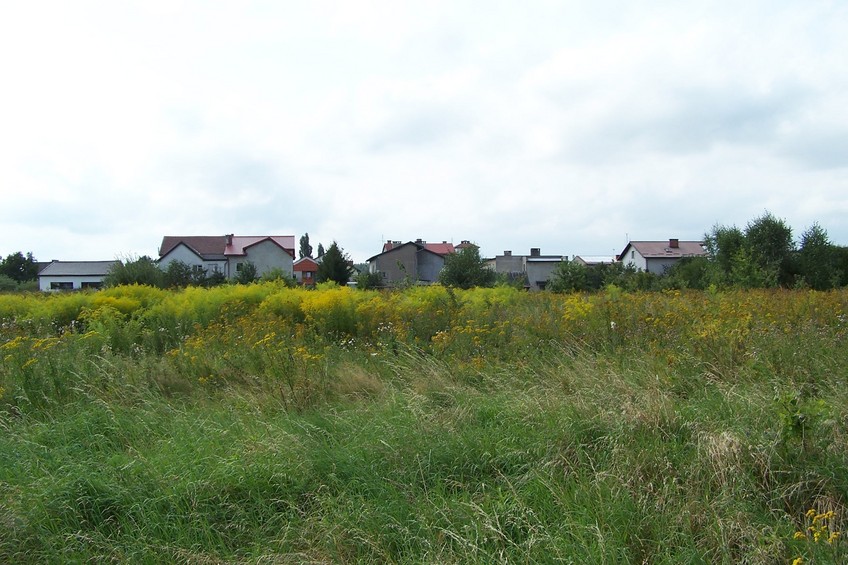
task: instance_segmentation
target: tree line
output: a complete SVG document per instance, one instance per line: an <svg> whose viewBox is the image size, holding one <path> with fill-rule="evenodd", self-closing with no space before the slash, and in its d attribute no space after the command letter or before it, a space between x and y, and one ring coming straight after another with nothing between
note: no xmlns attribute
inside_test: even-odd
<svg viewBox="0 0 848 565"><path fill-rule="evenodd" d="M705 256L683 258L661 275L637 270L619 263L587 266L570 261L563 261L553 273L546 288L554 292L578 292L598 290L613 285L626 290L753 288L807 288L823 290L848 286L848 247L834 244L823 227L816 223L804 231L796 241L790 225L768 212L741 227L716 224L704 236ZM222 273L205 271L179 261L173 261L163 270L153 258L143 256L118 262L104 280L104 285L142 284L163 288L183 288L189 286L213 286L229 282ZM488 267L475 245L446 257L439 281L442 285L461 288L507 284L522 286L524 281L497 274ZM325 250L319 242L316 259L318 263L317 282L334 282L340 285L355 281L360 289L379 288L383 282L379 274L356 270L345 251L335 241ZM0 260L0 291L35 290L38 265L32 253L15 252ZM281 280L290 285L296 284L292 276L278 269L258 275L255 265L245 261L235 278L234 282L246 284L259 280ZM313 249L307 232L299 240L299 258L312 257Z"/></svg>
<svg viewBox="0 0 848 565"><path fill-rule="evenodd" d="M848 286L848 247L833 244L824 228L817 223L806 229L796 242L790 225L766 211L762 216L752 220L743 228L717 224L704 235L705 256L683 258L661 275L639 271L616 263L609 265L586 266L567 261L560 265L548 285L549 290L559 292L588 291L600 289L612 284L628 290L752 288L807 288L825 290Z"/></svg>

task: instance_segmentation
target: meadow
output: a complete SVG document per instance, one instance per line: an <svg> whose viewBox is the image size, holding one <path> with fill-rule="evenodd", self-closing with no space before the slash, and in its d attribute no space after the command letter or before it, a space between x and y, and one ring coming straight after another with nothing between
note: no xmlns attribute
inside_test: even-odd
<svg viewBox="0 0 848 565"><path fill-rule="evenodd" d="M0 296L0 562L370 563L844 563L848 461L848 291L772 290L627 293L613 286L594 294L527 293L506 287L461 291L432 286L385 293L328 286L312 291L261 283L175 291L133 285L88 293Z"/></svg>

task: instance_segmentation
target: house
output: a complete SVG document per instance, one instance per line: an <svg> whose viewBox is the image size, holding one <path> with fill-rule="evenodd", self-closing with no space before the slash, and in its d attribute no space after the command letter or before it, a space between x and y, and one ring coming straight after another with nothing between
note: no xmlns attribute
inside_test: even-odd
<svg viewBox="0 0 848 565"><path fill-rule="evenodd" d="M304 257L293 262L293 267L294 277L300 285L310 287L314 286L316 282L316 276L318 269L318 262L310 257Z"/></svg>
<svg viewBox="0 0 848 565"><path fill-rule="evenodd" d="M666 241L630 241L618 257L619 261L626 267L631 266L635 269L661 275L665 273L668 269L684 257L706 256L706 252L702 241L681 241L677 239L670 239Z"/></svg>
<svg viewBox="0 0 848 565"><path fill-rule="evenodd" d="M580 255L576 255L571 259L574 263L588 267L611 264L615 262L616 258L612 256L598 256Z"/></svg>
<svg viewBox="0 0 848 565"><path fill-rule="evenodd" d="M245 263L249 262L255 265L258 277L272 269L279 269L289 276L293 276L293 265L295 254L295 236L237 236L230 234L221 236L165 236L160 247L158 261L160 268L165 269L173 261L181 261L193 267L194 271L203 272L208 276L219 272L229 279L235 278Z"/></svg>
<svg viewBox="0 0 848 565"><path fill-rule="evenodd" d="M565 256L559 255L542 255L540 248L531 248L529 255L513 255L512 251L506 250L503 254L487 260L487 265L498 273L505 274L514 279L522 277L526 279L525 287L531 290L540 290L544 289L551 275L560 263L569 259Z"/></svg>
<svg viewBox="0 0 848 565"><path fill-rule="evenodd" d="M120 262L115 260L107 261L61 261L53 260L38 272L39 289L43 291L51 291L93 289L101 288L105 278L112 268Z"/></svg>
<svg viewBox="0 0 848 565"><path fill-rule="evenodd" d="M429 243L421 239L404 243L390 240L383 245L383 251L367 260L370 273L379 273L382 277L385 285L390 286L406 280L413 282L429 284L437 281L440 272L444 265L446 256L465 246L474 245L464 239L461 244L456 246L446 241L439 243Z"/></svg>

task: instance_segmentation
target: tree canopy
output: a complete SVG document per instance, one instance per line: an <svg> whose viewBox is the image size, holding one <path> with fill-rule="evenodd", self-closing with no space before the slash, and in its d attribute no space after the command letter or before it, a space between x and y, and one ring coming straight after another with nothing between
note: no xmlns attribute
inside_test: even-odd
<svg viewBox="0 0 848 565"><path fill-rule="evenodd" d="M350 281L352 274L352 262L335 241L323 254L318 256L321 258L316 275L317 282L322 282L333 281L341 285L345 285ZM319 243L319 250L322 248Z"/></svg>
<svg viewBox="0 0 848 565"><path fill-rule="evenodd" d="M0 275L4 275L19 283L36 279L38 274L38 269L37 262L30 251L25 255L19 251L9 255L0 261Z"/></svg>
<svg viewBox="0 0 848 565"><path fill-rule="evenodd" d="M299 242L299 259L306 257L312 258L312 253L313 249L309 241L309 235L307 231L300 239Z"/></svg>
<svg viewBox="0 0 848 565"><path fill-rule="evenodd" d="M475 287L490 287L494 285L497 277L495 271L488 267L481 257L477 246L472 245L464 248L457 252L446 256L444 266L439 275L439 282L445 286L456 287L464 289Z"/></svg>

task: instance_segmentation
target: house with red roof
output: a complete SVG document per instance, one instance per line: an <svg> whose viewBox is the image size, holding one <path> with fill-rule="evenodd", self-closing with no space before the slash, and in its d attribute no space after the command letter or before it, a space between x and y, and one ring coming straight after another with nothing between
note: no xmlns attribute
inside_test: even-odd
<svg viewBox="0 0 848 565"><path fill-rule="evenodd" d="M318 267L318 262L310 257L303 257L294 262L293 267L294 277L301 286L311 287L315 286Z"/></svg>
<svg viewBox="0 0 848 565"><path fill-rule="evenodd" d="M293 276L293 266L295 254L295 236L238 236L230 234L221 236L165 236L159 250L159 267L165 270L171 261L181 261L193 267L196 271L205 273L207 277L219 272L229 279L236 277L246 263L250 262L255 266L258 276L274 269L279 269L289 276Z"/></svg>
<svg viewBox="0 0 848 565"><path fill-rule="evenodd" d="M390 240L383 244L382 252L368 259L369 272L381 274L384 286L392 286L404 281L415 283L431 284L437 281L440 272L444 265L446 256L473 244L468 241L464 240L458 245L444 241L437 243L427 242L421 239L405 242Z"/></svg>
<svg viewBox="0 0 848 565"><path fill-rule="evenodd" d="M707 254L702 241L681 241L676 238L663 241L630 241L618 256L618 260L626 267L631 266L637 270L649 272L660 275L664 274L668 269L683 258L703 256Z"/></svg>

